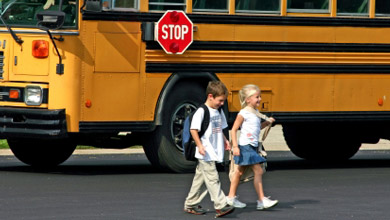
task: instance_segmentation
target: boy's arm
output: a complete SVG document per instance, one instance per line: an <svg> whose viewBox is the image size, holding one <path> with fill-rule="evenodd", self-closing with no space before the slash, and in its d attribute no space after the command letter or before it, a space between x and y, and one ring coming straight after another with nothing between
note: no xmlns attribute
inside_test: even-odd
<svg viewBox="0 0 390 220"><path fill-rule="evenodd" d="M199 130L194 129L190 129L190 134L191 132L192 137L196 144L197 147L198 145L199 153L204 156L206 155L206 152L205 148L202 143L199 136L198 131Z"/></svg>

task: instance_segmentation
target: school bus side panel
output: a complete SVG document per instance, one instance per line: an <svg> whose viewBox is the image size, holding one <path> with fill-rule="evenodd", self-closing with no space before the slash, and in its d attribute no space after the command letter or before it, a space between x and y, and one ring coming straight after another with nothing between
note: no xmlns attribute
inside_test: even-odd
<svg viewBox="0 0 390 220"><path fill-rule="evenodd" d="M84 63L83 70L83 94L81 103L82 113L82 121L89 121L93 122L98 121L137 121L142 119L141 114L143 109L144 87L140 71L141 36L140 23L134 22L119 22L89 21L84 21L83 41L86 48L85 56L90 57L90 62ZM86 101L91 103L90 108L85 105Z"/></svg>
<svg viewBox="0 0 390 220"><path fill-rule="evenodd" d="M57 56L55 56L51 59L49 81L50 82L49 89L50 92L49 97L49 109L66 109L67 121L67 127L69 132L78 132L79 128L78 123L80 119L80 101L81 93L80 95L81 73L81 68L83 49L82 43L79 36L64 36L65 40L62 42L57 42L57 45L62 47L59 51L63 59L65 73L61 75L55 73L54 75L56 66L59 61ZM55 48L50 48L53 54L55 54Z"/></svg>

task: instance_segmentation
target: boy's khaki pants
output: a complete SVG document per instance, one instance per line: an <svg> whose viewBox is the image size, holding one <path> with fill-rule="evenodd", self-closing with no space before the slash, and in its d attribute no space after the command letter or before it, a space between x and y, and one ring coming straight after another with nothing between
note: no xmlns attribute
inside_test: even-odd
<svg viewBox="0 0 390 220"><path fill-rule="evenodd" d="M199 205L208 192L210 193L211 200L214 202L214 209L221 209L227 205L226 197L221 188L221 184L219 180L219 175L217 171L216 166L214 161L208 162L203 160L199 160L199 162L196 168L196 172L192 184L192 186L188 195L185 202L185 208L193 207ZM206 190L204 187L205 184Z"/></svg>

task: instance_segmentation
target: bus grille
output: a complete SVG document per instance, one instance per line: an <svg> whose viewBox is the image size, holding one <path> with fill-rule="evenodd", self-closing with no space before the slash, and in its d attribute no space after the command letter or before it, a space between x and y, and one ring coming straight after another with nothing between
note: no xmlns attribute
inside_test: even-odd
<svg viewBox="0 0 390 220"><path fill-rule="evenodd" d="M0 51L0 79L4 79L3 78L4 69L3 71L4 64L4 51Z"/></svg>

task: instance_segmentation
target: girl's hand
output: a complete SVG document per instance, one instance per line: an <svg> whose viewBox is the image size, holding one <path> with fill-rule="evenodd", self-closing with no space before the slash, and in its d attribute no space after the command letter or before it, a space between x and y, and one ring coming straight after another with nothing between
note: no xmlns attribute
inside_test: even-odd
<svg viewBox="0 0 390 220"><path fill-rule="evenodd" d="M274 124L275 120L273 117L269 117L268 119L267 117L267 121L272 124L273 122Z"/></svg>
<svg viewBox="0 0 390 220"><path fill-rule="evenodd" d="M240 156L240 150L238 146L234 146L232 149L234 157L235 156Z"/></svg>
<svg viewBox="0 0 390 220"><path fill-rule="evenodd" d="M276 120L272 117L269 117L269 119L268 117L266 121L268 125L274 123L275 121Z"/></svg>

